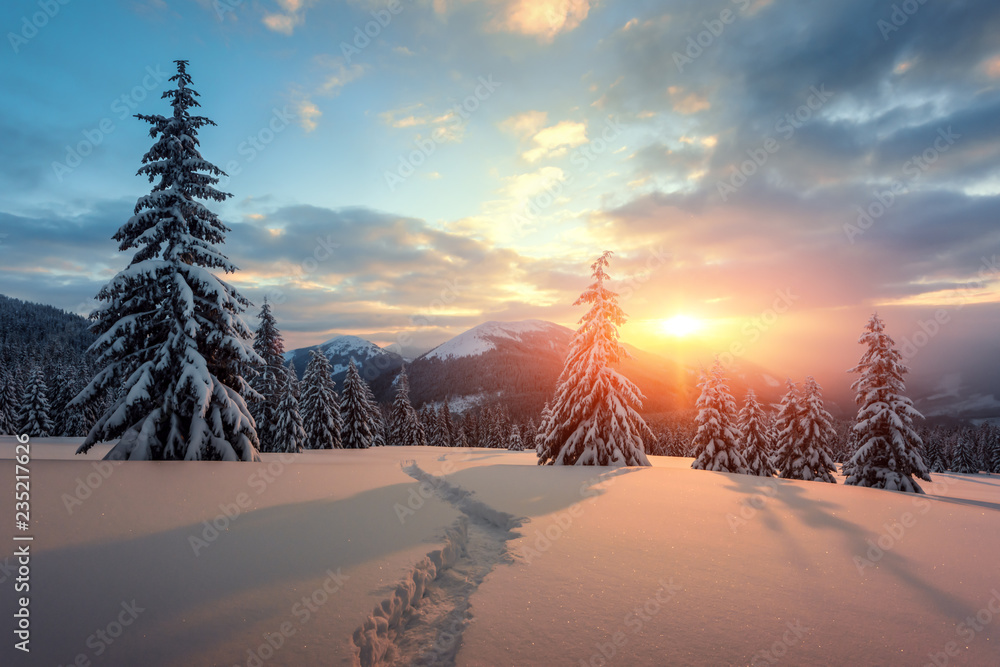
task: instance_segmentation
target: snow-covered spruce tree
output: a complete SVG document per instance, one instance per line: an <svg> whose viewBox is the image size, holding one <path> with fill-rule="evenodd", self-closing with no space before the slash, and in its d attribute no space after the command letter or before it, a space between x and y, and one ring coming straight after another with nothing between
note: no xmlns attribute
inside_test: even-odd
<svg viewBox="0 0 1000 667"><path fill-rule="evenodd" d="M947 466L945 462L941 444L941 434L938 432L932 432L924 439L925 445L925 450L924 461L930 473L942 473L947 470Z"/></svg>
<svg viewBox="0 0 1000 667"><path fill-rule="evenodd" d="M510 451L524 451L524 444L521 435L521 428L516 424L512 424L509 432L507 448Z"/></svg>
<svg viewBox="0 0 1000 667"><path fill-rule="evenodd" d="M15 425L18 407L18 403L15 399L13 389L13 375L10 370L4 367L0 366L0 434L13 434L16 429Z"/></svg>
<svg viewBox="0 0 1000 667"><path fill-rule="evenodd" d="M803 463L793 462L793 466L802 465L798 479L817 480L832 483L836 483L831 473L837 470L832 454L832 445L837 433L833 425L833 418L825 408L822 398L822 389L812 376L807 376L804 383L801 398L801 440L797 449Z"/></svg>
<svg viewBox="0 0 1000 667"><path fill-rule="evenodd" d="M409 389L405 365L401 370L396 382L396 392L393 402L388 426L387 443L391 446L409 446L422 444L421 425L416 412L410 402L408 393Z"/></svg>
<svg viewBox="0 0 1000 667"><path fill-rule="evenodd" d="M250 302L211 272L214 268L230 274L238 269L216 249L229 229L200 200L224 201L229 195L214 188L222 171L199 155L198 131L213 121L189 112L198 105L185 60L177 60L177 73L169 79L177 85L161 96L171 101L172 116L136 115L151 124L150 135L157 141L143 157L139 173L155 183L150 193L138 199L133 215L114 235L122 252L136 249L128 267L117 274L96 296L102 303L91 315L98 339L91 347L103 368L73 401L74 406L101 399L106 389L121 389L112 405L97 420L77 452L86 453L97 441L118 441L105 458L143 460L257 460L257 436L254 423L242 396L248 389L239 368L260 361L249 345L250 332L240 316Z"/></svg>
<svg viewBox="0 0 1000 667"><path fill-rule="evenodd" d="M988 442L988 453L987 470L991 473L996 474L1000 474L1000 432L995 425L990 428L990 438Z"/></svg>
<svg viewBox="0 0 1000 667"><path fill-rule="evenodd" d="M694 469L743 474L750 474L749 467L740 452L741 435L738 429L737 422L736 404L729 390L721 363L717 359L710 372L703 373L699 386L701 393L696 403L697 415L695 421L697 428L692 444L695 454L695 461L691 464Z"/></svg>
<svg viewBox="0 0 1000 667"><path fill-rule="evenodd" d="M854 427L858 437L858 446L846 468L846 484L916 493L924 493L914 477L930 481L929 473L919 453L921 441L913 426L913 420L923 417L904 394L903 375L908 371L893 340L885 331L884 324L877 314L873 314L858 342L867 347L858 365L848 372L860 373L861 377L852 384L859 408Z"/></svg>
<svg viewBox="0 0 1000 667"><path fill-rule="evenodd" d="M612 367L629 355L619 341L618 327L625 322L626 316L617 303L617 295L604 285L608 277L606 270L612 253L606 250L592 265L593 282L573 305L590 305L571 341L570 348L550 406L550 414L543 424L545 431L537 447L538 464L546 465L650 466L645 453L644 439L651 441L654 436L639 412L643 396L637 387Z"/></svg>
<svg viewBox="0 0 1000 667"><path fill-rule="evenodd" d="M257 394L250 402L250 409L256 423L261 452L279 451L275 443L277 437L278 407L284 398L284 392L286 376L284 365L284 342L266 297L265 298L259 316L259 324L254 334L253 349L263 362L255 367L256 373L250 384Z"/></svg>
<svg viewBox="0 0 1000 667"><path fill-rule="evenodd" d="M961 474L977 474L980 470L980 466L975 453L971 436L967 431L964 430L959 433L956 443L954 454L954 460L950 467L952 471Z"/></svg>
<svg viewBox="0 0 1000 667"><path fill-rule="evenodd" d="M775 470L770 458L773 444L769 439L770 433L766 414L757 399L753 390L748 388L744 405L739 414L739 430L741 437L741 443L740 452L747 465L750 474L760 476L771 476L775 474Z"/></svg>
<svg viewBox="0 0 1000 667"><path fill-rule="evenodd" d="M285 375L284 381L281 386L282 398L276 410L271 448L263 451L267 451L283 453L296 453L301 451L305 436L298 398L297 380L291 367L283 368Z"/></svg>
<svg viewBox="0 0 1000 667"><path fill-rule="evenodd" d="M375 440L375 430L374 415L366 393L366 385L359 373L353 359L351 358L346 375L341 400L341 413L343 424L341 439L342 447L348 449L362 449L372 447Z"/></svg>
<svg viewBox="0 0 1000 667"><path fill-rule="evenodd" d="M447 396L440 411L441 422L447 434L447 447L456 446L457 434L457 428L449 408Z"/></svg>
<svg viewBox="0 0 1000 667"><path fill-rule="evenodd" d="M36 365L29 372L27 381L24 387L17 418L16 434L26 434L34 438L50 437L53 426L47 394L48 390L42 368Z"/></svg>
<svg viewBox="0 0 1000 667"><path fill-rule="evenodd" d="M343 427L339 405L339 401L332 378L332 369L326 356L320 350L310 350L310 359L304 373L301 389L302 393L301 408L305 433L303 447L307 449L339 449L341 445L341 434Z"/></svg>
<svg viewBox="0 0 1000 667"><path fill-rule="evenodd" d="M776 450L772 462L781 478L836 483L831 473L837 469L830 453L830 443L835 434L829 413L825 410L819 385L810 376L800 392L791 380L786 381L787 391L780 404L775 426L778 433Z"/></svg>

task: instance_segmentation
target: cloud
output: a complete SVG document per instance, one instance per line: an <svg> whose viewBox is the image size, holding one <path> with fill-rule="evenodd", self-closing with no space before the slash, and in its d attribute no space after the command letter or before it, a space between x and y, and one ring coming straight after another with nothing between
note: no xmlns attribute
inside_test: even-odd
<svg viewBox="0 0 1000 667"><path fill-rule="evenodd" d="M308 133L311 132L317 128L317 120L323 115L315 103L307 99L301 99L297 105L297 115L300 126Z"/></svg>
<svg viewBox="0 0 1000 667"><path fill-rule="evenodd" d="M276 0L281 10L276 12L266 12L262 20L263 24L272 31L288 36L292 35L296 27L304 23L304 15L307 2L303 0Z"/></svg>
<svg viewBox="0 0 1000 667"><path fill-rule="evenodd" d="M530 110L510 117L500 123L499 127L506 132L510 133L522 138L533 136L544 127L547 120L547 113L543 111Z"/></svg>
<svg viewBox="0 0 1000 667"><path fill-rule="evenodd" d="M362 77L365 72L365 66L360 63L347 64L342 57L332 57L325 55L316 57L317 62L326 70L323 76L323 80L316 93L331 96L337 96L341 89L349 83Z"/></svg>
<svg viewBox="0 0 1000 667"><path fill-rule="evenodd" d="M491 23L489 27L494 30L500 30L535 37L541 42L550 44L558 33L571 31L577 27L587 18L590 7L590 0L510 0L504 4L499 14Z"/></svg>
<svg viewBox="0 0 1000 667"><path fill-rule="evenodd" d="M587 143L586 124L582 122L570 121L562 121L557 124L540 130L532 136L533 147L521 154L525 160L532 163L547 157L557 157L566 153L568 149Z"/></svg>

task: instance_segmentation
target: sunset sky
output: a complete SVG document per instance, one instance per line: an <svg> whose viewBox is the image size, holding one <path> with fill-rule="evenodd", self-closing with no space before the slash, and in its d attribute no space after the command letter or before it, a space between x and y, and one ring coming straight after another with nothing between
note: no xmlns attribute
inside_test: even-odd
<svg viewBox="0 0 1000 667"><path fill-rule="evenodd" d="M98 288L127 262L110 239L149 185L134 174L152 141L133 113L169 113L160 96L177 58L186 59L206 115L219 124L202 131L202 155L231 174L222 187L234 197L216 208L233 229L223 250L242 270L232 278L257 305L269 293L289 347L318 343L336 332L361 334L416 354L485 320L546 319L573 327L583 311L571 304L588 282L589 264L605 248L617 253L610 268L630 319L621 336L638 347L699 364L726 353L764 366L778 377L814 374L828 389L850 383L844 372L861 356L856 336L876 309L897 341L914 342L913 379L924 393L954 398L973 414L1000 413L1000 264L1000 4L993 2L727 0L671 2L592 2L588 0L425 0L329 2L301 0L160 0L57 4L55 16L43 16L37 2L5 2L0 10L5 42L0 53L0 293L87 313Z"/></svg>

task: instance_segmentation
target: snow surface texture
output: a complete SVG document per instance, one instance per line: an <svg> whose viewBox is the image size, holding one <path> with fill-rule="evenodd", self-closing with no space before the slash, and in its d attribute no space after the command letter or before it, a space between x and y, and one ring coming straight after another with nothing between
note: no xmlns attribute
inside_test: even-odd
<svg viewBox="0 0 1000 667"><path fill-rule="evenodd" d="M521 340L522 334L544 332L553 328L563 329L557 325L540 320L523 320L525 321L507 322L490 321L475 327L455 337L425 354L422 358L429 359L437 358L441 359L477 356L496 348L494 339L502 339Z"/></svg>
<svg viewBox="0 0 1000 667"><path fill-rule="evenodd" d="M869 488L691 470L691 458L649 457L653 466L607 476L609 469L536 466L534 452L421 447L310 451L292 456L264 454L260 463L100 462L109 446L97 444L86 456L72 456L81 439L32 439L31 659L6 642L0 647L0 665L70 665L80 653L96 665L191 666L259 664L266 666L355 665L354 631L430 551L442 549L446 532L464 517L469 531L464 555L432 580L394 643L401 666L426 655L429 647L457 645L453 663L461 667L620 665L925 665L946 656L948 666L997 666L1000 614L988 611L990 622L967 622L1000 600L1000 475L933 474L921 497ZM442 494L473 500L504 515L530 518L504 546L514 563L505 564L489 524L466 514ZM132 600L145 611L110 644L88 638L107 627ZM1 437L0 464L6 507L13 507L14 439ZM445 476L451 492L418 494L420 483L399 466L409 459L428 475ZM204 534L206 521L220 524L218 534L196 556L188 539ZM395 508L419 498L420 506L401 523ZM0 550L0 568L16 564L10 540ZM15 595L0 595L0 615L11 619ZM250 498L236 519L224 518L242 493ZM468 596L463 585L491 567ZM452 664L443 650L427 664ZM461 640L447 641L456 620Z"/></svg>
<svg viewBox="0 0 1000 667"><path fill-rule="evenodd" d="M395 664L416 665L453 665L463 632L469 620L469 598L498 562L510 561L505 544L517 534L510 532L525 520L494 509L471 497L472 493L424 471L413 461L406 461L401 468L421 484L421 488L438 496L461 511L464 515L447 533L443 548L431 552L414 567L397 587L392 597L382 601L354 633L353 641L357 649L355 665L362 667L381 667ZM457 576L445 578L444 571L453 567L460 570ZM422 599L426 591L428 595L428 605ZM434 583L438 589L431 594Z"/></svg>

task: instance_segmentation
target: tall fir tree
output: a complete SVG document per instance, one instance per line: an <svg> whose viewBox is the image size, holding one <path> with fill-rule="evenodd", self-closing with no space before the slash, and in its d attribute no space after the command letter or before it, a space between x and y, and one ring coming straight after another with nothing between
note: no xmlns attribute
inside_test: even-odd
<svg viewBox="0 0 1000 667"><path fill-rule="evenodd" d="M343 424L340 413L339 400L332 377L332 369L327 357L320 350L310 350L310 360L303 375L301 409L305 434L303 447L307 449L339 449L341 445L341 435Z"/></svg>
<svg viewBox="0 0 1000 667"><path fill-rule="evenodd" d="M243 397L248 388L240 372L244 366L260 361L249 346L250 332L240 315L250 303L236 289L212 273L213 268L232 274L238 268L216 249L229 229L200 200L224 201L229 195L214 188L223 172L199 154L198 131L213 121L190 113L198 105L185 60L177 60L177 73L169 79L177 85L161 96L171 101L172 116L136 115L151 125L150 136L157 140L143 158L139 173L155 183L150 193L137 200L133 215L115 234L121 252L136 249L129 266L117 274L96 296L102 303L91 315L98 338L91 348L103 368L73 401L73 406L100 400L108 389L121 388L112 405L101 414L77 452L85 453L98 441L118 441L105 458L149 460L256 460L258 441L254 423Z"/></svg>
<svg viewBox="0 0 1000 667"><path fill-rule="evenodd" d="M387 436L387 443L391 446L410 446L423 444L422 429L416 412L410 403L408 379L404 365L397 378L397 387L391 410Z"/></svg>
<svg viewBox="0 0 1000 667"><path fill-rule="evenodd" d="M254 335L253 348L262 361L255 369L256 373L250 384L256 394L250 401L251 411L254 417L260 442L260 450L265 452L278 451L276 443L278 435L279 406L284 399L286 376L284 365L284 342L269 303L265 297L259 316L259 323Z"/></svg>
<svg viewBox="0 0 1000 667"><path fill-rule="evenodd" d="M344 383L341 404L341 413L343 424L341 439L342 447L348 449L363 449L373 446L376 436L376 427L374 414L366 392L367 385L361 377L352 357L350 361Z"/></svg>
<svg viewBox="0 0 1000 667"><path fill-rule="evenodd" d="M741 435L738 428L736 406L735 401L730 393L721 363L717 359L710 372L703 373L699 386L701 392L695 406L698 411L695 422L697 430L692 443L695 454L695 461L691 464L694 469L743 474L752 474L740 451Z"/></svg>
<svg viewBox="0 0 1000 667"><path fill-rule="evenodd" d="M609 277L606 272L612 253L606 250L591 266L594 281L573 304L590 306L574 336L550 406L550 413L541 428L545 432L537 449L539 465L650 466L643 441L652 441L654 436L639 412L644 396L634 384L613 368L629 355L620 342L618 329L626 320L626 315L617 303L618 295L604 286Z"/></svg>
<svg viewBox="0 0 1000 667"><path fill-rule="evenodd" d="M773 445L769 438L770 431L767 421L767 416L757 399L753 389L748 389L744 405L739 414L739 432L741 436L741 443L740 452L747 465L750 474L760 476L772 476L776 473L770 457Z"/></svg>
<svg viewBox="0 0 1000 667"><path fill-rule="evenodd" d="M930 482L929 473L920 455L921 441L913 426L913 420L923 418L905 394L904 376L908 369L902 362L902 357L877 314L873 314L859 340L866 349L858 365L849 372L861 374L851 386L856 392L856 402L859 407L854 428L858 438L858 447L846 467L847 477L846 484L916 493L924 493L914 477Z"/></svg>
<svg viewBox="0 0 1000 667"><path fill-rule="evenodd" d="M25 434L35 438L49 437L52 433L53 425L49 402L47 397L48 389L41 366L35 365L28 374L28 378L23 390L22 399L19 406L16 431L18 435Z"/></svg>

